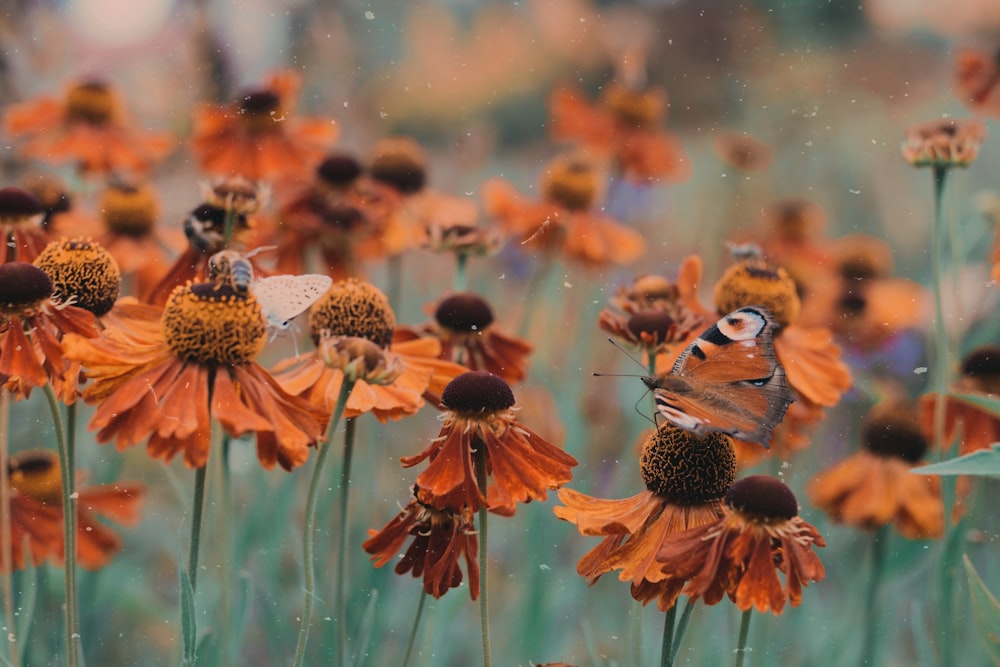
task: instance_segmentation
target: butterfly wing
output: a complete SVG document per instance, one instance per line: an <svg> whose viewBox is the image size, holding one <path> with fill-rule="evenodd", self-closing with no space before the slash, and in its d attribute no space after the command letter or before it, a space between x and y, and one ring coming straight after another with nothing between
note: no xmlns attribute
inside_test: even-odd
<svg viewBox="0 0 1000 667"><path fill-rule="evenodd" d="M332 278L319 274L309 274L305 275L281 275L262 278L253 282L252 288L255 296L261 306L269 327L281 330L287 329L291 320L306 310L326 293L332 283Z"/></svg>
<svg viewBox="0 0 1000 667"><path fill-rule="evenodd" d="M761 307L747 307L729 314L707 329L681 353L669 374L655 378L645 378L646 385L653 389L658 411L673 424L701 435L714 431L721 432L767 447L773 429L783 418L788 407L794 400L773 349L773 335L777 325L767 310Z"/></svg>

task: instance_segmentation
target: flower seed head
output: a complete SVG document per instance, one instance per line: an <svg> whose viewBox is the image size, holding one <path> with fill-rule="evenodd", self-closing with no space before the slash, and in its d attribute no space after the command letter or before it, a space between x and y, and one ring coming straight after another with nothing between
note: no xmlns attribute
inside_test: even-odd
<svg viewBox="0 0 1000 667"><path fill-rule="evenodd" d="M24 225L39 224L44 216L45 211L39 199L24 189L16 187L7 187L0 189L0 225Z"/></svg>
<svg viewBox="0 0 1000 667"><path fill-rule="evenodd" d="M794 280L781 268L775 268L760 260L748 260L732 265L721 277L715 288L714 301L720 315L724 315L740 308L755 305L762 306L768 309L780 327L783 328L795 322L801 309L801 303Z"/></svg>
<svg viewBox="0 0 1000 667"><path fill-rule="evenodd" d="M721 500L735 480L737 465L735 453L730 437L720 433L711 433L704 437L699 437L666 421L645 441L640 458L640 470L647 489L675 504L686 506L703 504Z"/></svg>
<svg viewBox="0 0 1000 667"><path fill-rule="evenodd" d="M483 331L494 322L494 315L488 303L481 297L473 293L466 292L451 296L443 300L436 309L434 315L435 319L440 326L452 332L463 333Z"/></svg>
<svg viewBox="0 0 1000 667"><path fill-rule="evenodd" d="M358 337L367 339L384 349L391 343L396 325L395 316L385 295L372 284L355 278L350 278L335 283L321 299L314 304L309 313L309 326L314 343L318 344L323 336Z"/></svg>
<svg viewBox="0 0 1000 667"><path fill-rule="evenodd" d="M542 179L541 191L544 198L572 211L584 211L590 209L596 201L599 191L598 174L593 165L581 158L573 156L552 159Z"/></svg>
<svg viewBox="0 0 1000 667"><path fill-rule="evenodd" d="M65 113L68 120L88 123L94 125L102 125L110 122L113 118L116 106L114 96L109 86L103 82L97 81L89 81L74 86L68 91L65 102Z"/></svg>
<svg viewBox="0 0 1000 667"><path fill-rule="evenodd" d="M892 458L899 458L914 464L920 461L928 450L929 443L920 430L917 416L911 406L901 403L873 408L862 423L862 446L875 455Z"/></svg>
<svg viewBox="0 0 1000 667"><path fill-rule="evenodd" d="M969 353L963 360L961 368L961 373L974 390L994 394L1000 394L1000 345L986 345L978 348Z"/></svg>
<svg viewBox="0 0 1000 667"><path fill-rule="evenodd" d="M768 475L755 475L740 480L734 483L725 496L725 503L732 509L763 521L789 520L798 515L798 503L793 493L784 482Z"/></svg>
<svg viewBox="0 0 1000 667"><path fill-rule="evenodd" d="M45 271L31 264L23 262L8 262L0 266L0 312L13 312L36 306L51 297L54 291L53 283Z"/></svg>
<svg viewBox="0 0 1000 667"><path fill-rule="evenodd" d="M204 365L236 365L252 362L262 350L267 338L266 323L260 305L250 292L239 292L230 285L209 282L189 284L175 288L168 300L161 319L165 339L172 350L180 357L188 361Z"/></svg>
<svg viewBox="0 0 1000 667"><path fill-rule="evenodd" d="M376 144L369 171L373 179L390 186L405 195L413 194L423 189L427 181L426 160L423 151L414 139L403 137L383 139Z"/></svg>
<svg viewBox="0 0 1000 667"><path fill-rule="evenodd" d="M469 371L453 379L445 388L442 394L442 403L449 410L461 415L475 415L492 414L509 409L514 405L515 399L510 386L501 378L486 371Z"/></svg>
<svg viewBox="0 0 1000 667"><path fill-rule="evenodd" d="M121 275L117 262L101 245L88 239L77 239L51 242L33 263L45 272L52 281L55 294L62 302L72 298L73 305L83 308L100 317L109 312L119 296Z"/></svg>
<svg viewBox="0 0 1000 667"><path fill-rule="evenodd" d="M61 478L59 462L55 453L47 450L36 449L20 452L10 457L8 461L8 473L12 490L46 503L58 501L61 496Z"/></svg>
<svg viewBox="0 0 1000 667"><path fill-rule="evenodd" d="M653 337L656 341L661 342L666 340L670 331L677 323L667 310L653 308L639 311L629 317L627 325L628 329L634 336L639 337L644 333Z"/></svg>
<svg viewBox="0 0 1000 667"><path fill-rule="evenodd" d="M354 182L362 174L362 166L356 158L347 154L333 154L324 159L316 169L316 175L321 182L333 188L339 189L347 186Z"/></svg>

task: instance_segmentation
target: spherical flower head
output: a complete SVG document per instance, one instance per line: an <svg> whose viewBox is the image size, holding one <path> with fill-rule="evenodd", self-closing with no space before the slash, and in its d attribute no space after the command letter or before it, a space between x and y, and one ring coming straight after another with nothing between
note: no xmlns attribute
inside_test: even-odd
<svg viewBox="0 0 1000 667"><path fill-rule="evenodd" d="M795 282L784 269L773 267L761 260L748 260L729 267L715 286L714 301L718 312L723 315L744 307L755 305L765 307L772 315L780 328L784 328L795 322L801 309L801 303Z"/></svg>
<svg viewBox="0 0 1000 667"><path fill-rule="evenodd" d="M653 274L647 274L638 277L631 285L618 290L616 294L615 304L624 310L630 312L636 309L652 308L663 304L676 302L680 296L678 286L664 276Z"/></svg>
<svg viewBox="0 0 1000 667"><path fill-rule="evenodd" d="M8 472L11 488L18 492L47 504L54 504L58 502L61 496L61 476L59 462L55 453L47 450L34 449L17 453L8 460Z"/></svg>
<svg viewBox="0 0 1000 667"><path fill-rule="evenodd" d="M493 323L495 318L491 307L482 297L470 292L466 292L449 296L440 302L434 312L434 317L439 326L454 334L469 334L483 331Z"/></svg>
<svg viewBox="0 0 1000 667"><path fill-rule="evenodd" d="M42 269L52 281L55 296L61 301L70 302L100 317L110 311L119 295L121 282L121 275L117 262L101 245L88 239L76 239L53 242L34 260L34 265Z"/></svg>
<svg viewBox="0 0 1000 667"><path fill-rule="evenodd" d="M591 163L578 155L556 157L549 163L543 176L540 188L543 198L571 211L586 211L594 205L598 197L600 188L597 170Z"/></svg>
<svg viewBox="0 0 1000 667"><path fill-rule="evenodd" d="M39 226L44 216L45 211L40 200L28 191L17 187L5 187L0 190L0 227Z"/></svg>
<svg viewBox="0 0 1000 667"><path fill-rule="evenodd" d="M318 345L323 336L364 338L385 349L391 344L396 325L396 318L386 296L372 284L355 278L335 282L324 296L311 307L309 315L309 327L314 343Z"/></svg>
<svg viewBox="0 0 1000 667"><path fill-rule="evenodd" d="M54 217L71 209L72 205L72 196L65 184L60 178L45 172L29 173L21 179L21 186L30 194L38 199L43 209L43 218L40 224L45 229L49 229Z"/></svg>
<svg viewBox="0 0 1000 667"><path fill-rule="evenodd" d="M986 345L975 349L964 358L961 365L961 378L959 382L962 389L970 390L988 394L1000 394L1000 345Z"/></svg>
<svg viewBox="0 0 1000 667"><path fill-rule="evenodd" d="M148 183L139 184L124 182L111 183L101 194L99 206L104 223L112 234L139 238L149 235L153 230L160 213L160 204L154 188Z"/></svg>
<svg viewBox="0 0 1000 667"><path fill-rule="evenodd" d="M725 498L726 511L722 518L713 523L667 537L657 555L664 571L672 576L689 580L683 592L692 597L702 597L707 604L714 604L727 594L742 612L753 608L762 613L770 611L780 615L787 600L793 607L801 603L802 588L810 581L820 581L825 575L825 569L811 547L825 545L825 541L815 528L797 516L798 505L794 495L783 482L773 477L758 475L739 480L727 492ZM777 575L784 574L784 586Z"/></svg>
<svg viewBox="0 0 1000 667"><path fill-rule="evenodd" d="M947 118L913 125L907 129L905 138L901 146L904 159L914 167L933 167L937 169L947 169L953 167L966 167L974 161L986 136L985 124L976 119L953 119Z"/></svg>
<svg viewBox="0 0 1000 667"><path fill-rule="evenodd" d="M380 140L376 145L369 167L369 173L373 179L390 187L405 195L414 194L424 189L427 179L427 167L426 158L422 149L415 140L405 137L395 137Z"/></svg>
<svg viewBox="0 0 1000 667"><path fill-rule="evenodd" d="M238 115L243 125L248 131L256 133L266 133L270 131L276 131L277 120L284 115L283 102L278 91L268 88L247 89L237 96L237 103Z"/></svg>
<svg viewBox="0 0 1000 667"><path fill-rule="evenodd" d="M876 456L900 459L914 466L923 459L929 449L929 443L922 433L914 411L911 406L899 403L892 403L881 407L877 406L867 415L862 424L861 443L862 447Z"/></svg>
<svg viewBox="0 0 1000 667"><path fill-rule="evenodd" d="M270 191L266 185L240 176L217 178L209 182L201 182L200 185L203 202L215 208L234 213L239 216L249 216L257 213L262 206L266 204L270 196Z"/></svg>
<svg viewBox="0 0 1000 667"><path fill-rule="evenodd" d="M338 336L323 336L318 346L318 354L327 366L341 370L349 381L354 382L362 380L371 385L387 385L392 383L404 372L404 363L398 356L389 352L366 338Z"/></svg>
<svg viewBox="0 0 1000 667"><path fill-rule="evenodd" d="M640 457L640 472L647 489L675 505L688 506L720 501L735 481L738 465L732 441L729 436L719 433L710 433L702 438L666 422L645 441Z"/></svg>
<svg viewBox="0 0 1000 667"><path fill-rule="evenodd" d="M471 371L454 378L444 389L441 400L447 411L443 416L444 424L438 437L420 454L402 459L403 467L411 467L429 458L428 468L417 477L416 484L427 492L429 502L438 509L477 511L484 502L490 511L507 516L515 514L516 503L545 499L547 490L557 488L571 479L571 468L577 464L575 459L543 439L517 420L512 409L515 401L511 388L502 378L485 371ZM481 488L476 469L487 471L492 483L488 489Z"/></svg>
<svg viewBox="0 0 1000 667"><path fill-rule="evenodd" d="M887 277L892 274L893 266L892 248L883 240L866 234L853 234L837 239L834 245L833 256L837 266L840 276L847 281L857 281L877 279Z"/></svg>
<svg viewBox="0 0 1000 667"><path fill-rule="evenodd" d="M189 284L174 289L165 307L161 320L165 340L172 351L186 361L203 365L240 365L253 361L263 349L267 339L266 323L260 305L250 292L239 292L229 284L203 283Z"/></svg>
<svg viewBox="0 0 1000 667"><path fill-rule="evenodd" d="M605 103L615 118L624 128L635 129L644 129L654 127L663 120L667 100L666 95L660 90L648 88L644 89L639 89L619 84L612 84L604 95Z"/></svg>
<svg viewBox="0 0 1000 667"><path fill-rule="evenodd" d="M352 155L337 153L328 156L316 167L315 174L318 182L334 190L341 190L357 181L363 172L363 168L360 162Z"/></svg>
<svg viewBox="0 0 1000 667"><path fill-rule="evenodd" d="M67 92L65 102L65 111L66 119L71 122L76 121L98 126L110 123L114 118L117 104L113 91L104 81L87 81L72 86Z"/></svg>
<svg viewBox="0 0 1000 667"><path fill-rule="evenodd" d="M53 295L54 287L51 278L41 269L31 264L23 262L9 262L0 266L0 316L10 317L24 315L38 308Z"/></svg>

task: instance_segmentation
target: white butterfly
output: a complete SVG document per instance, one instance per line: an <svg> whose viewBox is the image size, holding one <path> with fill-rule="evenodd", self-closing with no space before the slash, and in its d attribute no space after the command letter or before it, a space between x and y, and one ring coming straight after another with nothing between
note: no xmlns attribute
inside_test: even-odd
<svg viewBox="0 0 1000 667"><path fill-rule="evenodd" d="M305 275L280 275L255 279L251 285L251 289L261 306L269 328L275 332L288 330L292 319L304 312L327 292L333 282L331 277L320 274L307 274Z"/></svg>

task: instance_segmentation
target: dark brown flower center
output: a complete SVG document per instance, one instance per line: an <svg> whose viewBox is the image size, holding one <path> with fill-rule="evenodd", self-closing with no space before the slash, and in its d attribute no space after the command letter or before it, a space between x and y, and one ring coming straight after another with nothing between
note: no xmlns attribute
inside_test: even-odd
<svg viewBox="0 0 1000 667"><path fill-rule="evenodd" d="M403 194L413 194L423 189L427 181L426 162L419 144L409 139L398 138L385 140L376 147L376 153L370 165L369 171L373 179L388 185Z"/></svg>
<svg viewBox="0 0 1000 667"><path fill-rule="evenodd" d="M791 519L798 515L798 503L793 493L786 484L774 477L763 475L755 475L737 481L725 495L725 502L730 508L766 520Z"/></svg>
<svg viewBox="0 0 1000 667"><path fill-rule="evenodd" d="M82 239L65 240L52 242L33 262L51 278L55 294L63 300L73 297L73 304L100 316L110 311L118 297L121 283L121 274L117 263L111 255L98 243Z"/></svg>
<svg viewBox="0 0 1000 667"><path fill-rule="evenodd" d="M365 338L384 349L388 347L392 340L396 325L396 318L385 295L373 285L367 282L352 278L335 283L329 290L312 308L309 315L309 328L314 341L317 345L323 335Z"/></svg>
<svg viewBox="0 0 1000 667"><path fill-rule="evenodd" d="M54 288L52 281L43 270L31 264L23 262L8 262L0 266L0 310L11 309L17 309L37 303L48 298L53 294Z"/></svg>
<svg viewBox="0 0 1000 667"><path fill-rule="evenodd" d="M483 331L494 322L494 315L488 303L476 294L470 293L460 293L444 299L435 310L434 316L439 325L451 331L463 333Z"/></svg>
<svg viewBox="0 0 1000 667"><path fill-rule="evenodd" d="M511 387L501 378L486 371L469 371L453 379L445 388L442 394L442 402L446 408L456 413L473 415L499 412L514 406L515 400Z"/></svg>
<svg viewBox="0 0 1000 667"><path fill-rule="evenodd" d="M115 102L109 86L101 82L88 82L72 87L67 94L65 111L67 119L74 121L81 121L96 125L105 124L111 120L114 112Z"/></svg>
<svg viewBox="0 0 1000 667"><path fill-rule="evenodd" d="M628 330L637 337L643 334L653 336L656 341L661 342L666 340L671 327L677 323L667 311L660 309L647 309L636 313L631 316L627 323Z"/></svg>
<svg viewBox="0 0 1000 667"><path fill-rule="evenodd" d="M626 127L635 128L643 128L653 125L662 117L664 108L662 96L649 91L636 90L621 86L613 86L609 91L606 99L609 108L620 123Z"/></svg>
<svg viewBox="0 0 1000 667"><path fill-rule="evenodd" d="M34 216L41 216L45 211L40 200L24 189L16 187L7 187L0 189L0 223L15 223L27 221Z"/></svg>
<svg viewBox="0 0 1000 667"><path fill-rule="evenodd" d="M335 154L328 157L322 161L316 169L316 175L323 182L333 187L344 187L355 181L362 174L362 167L358 160L352 156L344 154Z"/></svg>
<svg viewBox="0 0 1000 667"><path fill-rule="evenodd" d="M963 361L961 370L963 375L991 385L1000 384L1000 346L991 345L978 348L969 354Z"/></svg>
<svg viewBox="0 0 1000 667"><path fill-rule="evenodd" d="M645 442L640 458L640 470L647 489L672 503L680 505L697 505L721 500L735 480L737 469L737 462L731 439L727 436L719 433L712 433L702 438L665 422Z"/></svg>
<svg viewBox="0 0 1000 667"><path fill-rule="evenodd" d="M172 292L165 307L161 321L165 338L170 348L182 359L204 365L236 365L251 362L260 353L267 339L267 329L260 305L250 292L239 292L230 285L209 282L179 286Z"/></svg>
<svg viewBox="0 0 1000 667"><path fill-rule="evenodd" d="M8 475L13 489L27 496L46 502L58 500L61 493L61 476L57 457L53 452L45 450L27 450L16 454L8 460Z"/></svg>
<svg viewBox="0 0 1000 667"><path fill-rule="evenodd" d="M278 111L281 106L281 100L278 94L270 90L247 91L241 99L239 108L242 113L248 114L254 116L270 116Z"/></svg>
<svg viewBox="0 0 1000 667"><path fill-rule="evenodd" d="M912 411L891 410L864 421L862 432L862 446L876 456L899 458L911 463L918 463L927 452L929 444L920 429Z"/></svg>
<svg viewBox="0 0 1000 667"><path fill-rule="evenodd" d="M49 226L54 216L70 210L73 200L64 185L58 178L45 174L38 174L22 180L23 187L32 195L38 199L43 210L41 225L45 228Z"/></svg>
<svg viewBox="0 0 1000 667"><path fill-rule="evenodd" d="M588 209L594 204L598 191L598 180L596 171L588 164L582 161L573 159L557 159L552 162L542 181L542 193L544 198L561 206L571 211L584 211Z"/></svg>

